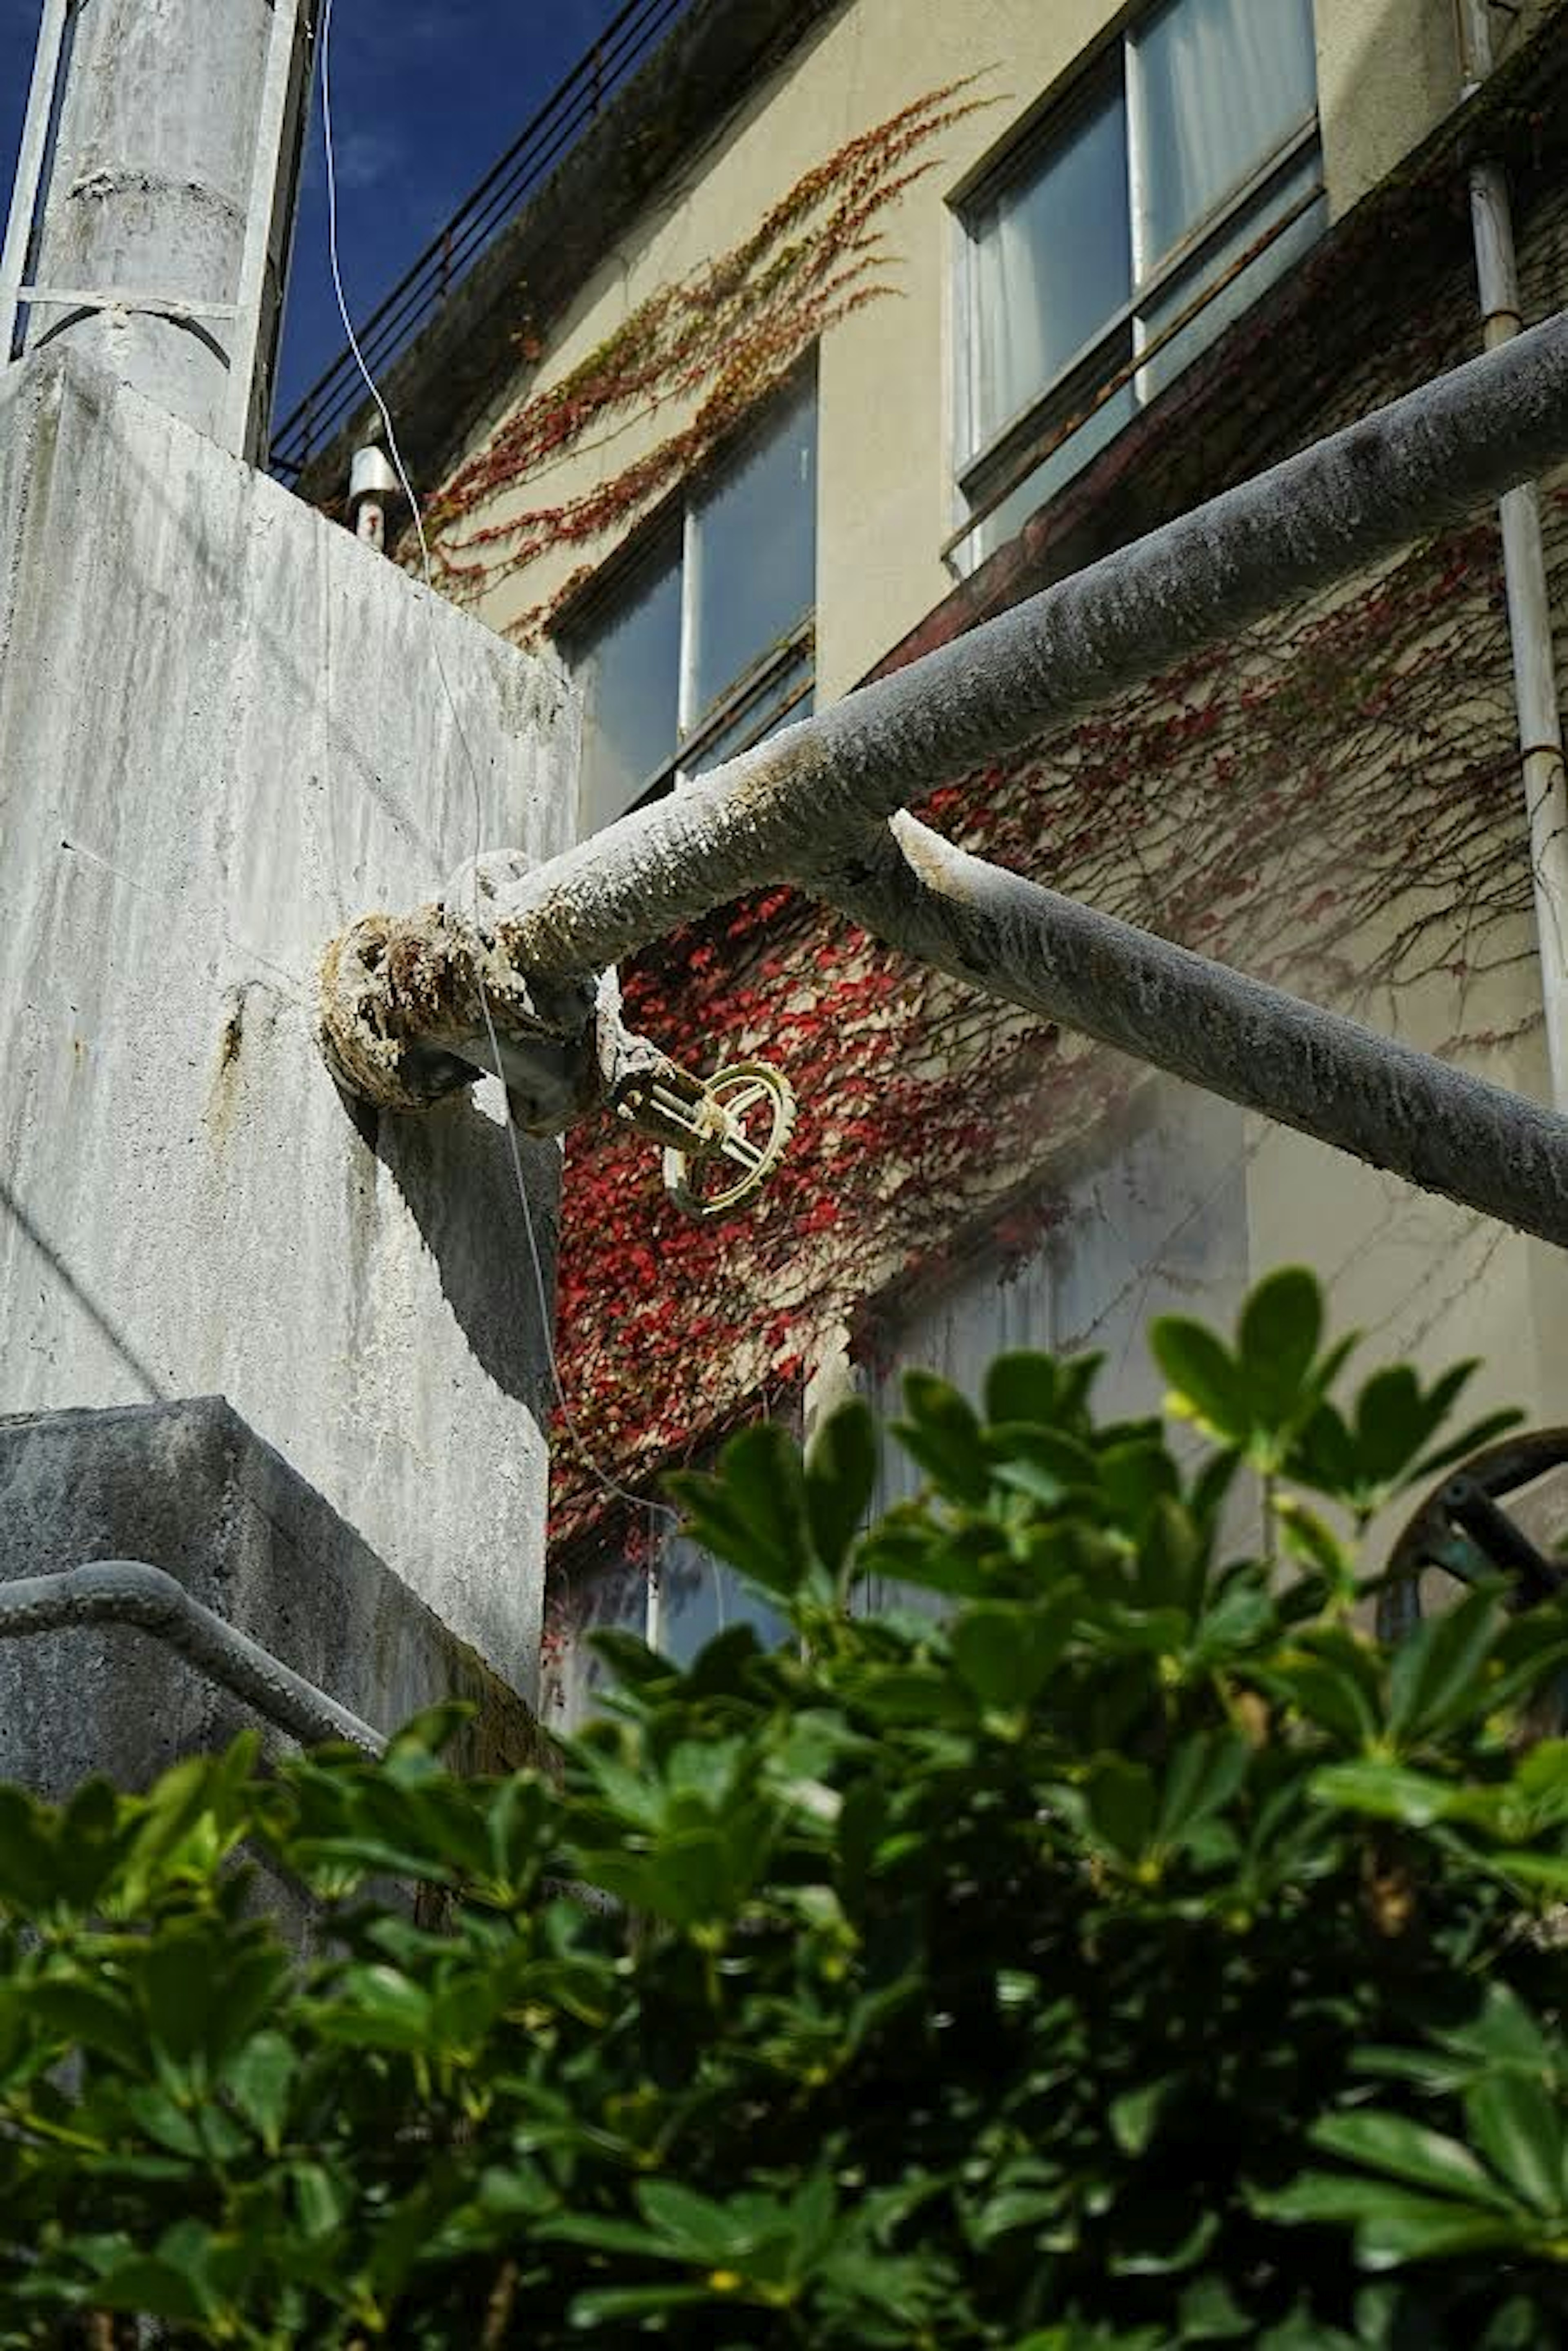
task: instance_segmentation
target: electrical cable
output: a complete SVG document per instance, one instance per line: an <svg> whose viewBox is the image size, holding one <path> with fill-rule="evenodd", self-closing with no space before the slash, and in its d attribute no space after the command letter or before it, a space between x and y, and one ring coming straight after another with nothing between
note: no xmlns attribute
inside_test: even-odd
<svg viewBox="0 0 1568 2351"><path fill-rule="evenodd" d="M339 247L337 183L331 86L331 39L334 0L324 0L320 30L323 147L326 171L328 250L333 291L347 345L380 418L388 452L417 536L431 652L469 777L475 809L473 934L478 945L478 869L484 832L483 794L476 764L442 657L434 620L433 569L422 509L402 455L390 409L365 360L352 325L342 280ZM574 1451L605 1496L659 1515L678 1527L680 1514L668 1505L622 1486L597 1462L580 1435L567 1398L553 1335L553 1317L526 1184L519 1143L505 1077L503 1060L484 980L476 964L478 990L496 1075L501 1088L505 1128L539 1310L541 1329L556 1403Z"/></svg>

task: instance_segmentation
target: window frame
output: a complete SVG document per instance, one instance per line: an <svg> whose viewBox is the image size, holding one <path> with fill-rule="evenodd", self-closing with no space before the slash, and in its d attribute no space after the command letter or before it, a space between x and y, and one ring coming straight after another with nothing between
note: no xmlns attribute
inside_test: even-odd
<svg viewBox="0 0 1568 2351"><path fill-rule="evenodd" d="M1314 72L1312 101L1274 144L1151 265L1138 251L1143 232L1143 96L1134 57L1138 36L1173 0L1130 11L1064 92L1024 122L948 199L955 250L954 454L951 472L955 526L938 552L961 577L978 568L982 553L959 561L960 551L1029 477L1085 427L1103 404L1129 386L1139 413L1168 386L1147 384L1147 367L1235 280L1324 198L1319 94ZM1119 91L1124 110L1131 270L1130 295L1040 388L979 442L977 374L980 360L978 237L974 220L1011 185L1028 179L1087 115ZM1201 277L1202 254L1254 213L1264 213L1270 190L1315 154L1317 168L1309 189L1264 226L1228 266L1206 281ZM1189 272L1197 280L1193 298L1146 339L1140 336L1140 320Z"/></svg>
<svg viewBox="0 0 1568 2351"><path fill-rule="evenodd" d="M817 511L812 514L812 576L810 601L794 625L762 649L703 709L694 709L698 656L696 614L700 598L699 509L730 467L800 402L810 399L813 441L812 489L815 502L820 478L814 444L820 419L818 372L814 350L730 434L706 465L662 501L586 584L553 632L568 669L574 672L585 644L652 559L662 538L676 542L680 611L675 748L648 772L623 807L606 824L688 785L706 755L759 702L756 723L726 749L727 758L739 757L815 696L819 537ZM781 701L766 700L769 688L803 661L806 672Z"/></svg>

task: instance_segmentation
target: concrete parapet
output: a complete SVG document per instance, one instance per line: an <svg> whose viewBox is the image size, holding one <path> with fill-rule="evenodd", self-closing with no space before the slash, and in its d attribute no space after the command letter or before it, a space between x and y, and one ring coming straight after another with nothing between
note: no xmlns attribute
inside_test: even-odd
<svg viewBox="0 0 1568 2351"><path fill-rule="evenodd" d="M417 1120L349 1112L315 1050L316 956L350 916L432 895L463 858L500 842L543 859L570 837L576 719L570 691L553 664L521 655L262 476L73 354L47 352L0 375L0 1015L6 1063L0 1121L0 1410L152 1404L221 1392L460 1640L525 1695L533 1690L542 1576L549 1374L537 1286L493 1085ZM559 1152L550 1144L522 1146L547 1282L552 1271ZM331 1693L378 1722L400 1708L371 1678ZM127 1717L160 1708L155 1684L133 1675ZM122 1555L168 1560L120 1536ZM307 1609L303 1573L288 1605Z"/></svg>
<svg viewBox="0 0 1568 2351"><path fill-rule="evenodd" d="M499 1771L530 1761L539 1744L530 1716L516 1697L400 1583L359 1535L217 1396L172 1404L25 1416L0 1424L0 1585L108 1558L134 1558L166 1570L192 1597L384 1733L438 1699L461 1696L477 1709L452 1752L458 1769ZM95 1625L0 1642L0 1775L57 1799L92 1771L138 1788L183 1754L221 1747L249 1724L262 1728L269 1750L287 1744L244 1703L141 1630Z"/></svg>

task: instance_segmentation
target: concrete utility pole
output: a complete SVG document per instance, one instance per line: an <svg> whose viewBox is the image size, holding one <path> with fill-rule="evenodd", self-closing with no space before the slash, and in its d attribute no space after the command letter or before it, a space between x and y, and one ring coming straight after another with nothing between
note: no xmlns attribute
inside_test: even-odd
<svg viewBox="0 0 1568 2351"><path fill-rule="evenodd" d="M527 873L502 854L406 920L370 919L336 941L324 967L323 1037L335 1066L368 1101L404 1108L462 1086L493 1064L492 1020L508 1078L528 1098L528 1063L562 1005L550 1073L573 1050L590 1096L596 1058L613 1099L616 1064L580 1023L583 976L747 890L790 881L924 960L1364 1159L1556 1243L1568 1246L1568 1118L963 853L898 810L1285 602L1452 520L1568 454L1568 313L1405 397L710 774L692 789L631 815L545 869Z"/></svg>
<svg viewBox="0 0 1568 2351"><path fill-rule="evenodd" d="M50 347L78 350L235 454L263 460L307 103L315 0L47 0L0 274L0 362Z"/></svg>

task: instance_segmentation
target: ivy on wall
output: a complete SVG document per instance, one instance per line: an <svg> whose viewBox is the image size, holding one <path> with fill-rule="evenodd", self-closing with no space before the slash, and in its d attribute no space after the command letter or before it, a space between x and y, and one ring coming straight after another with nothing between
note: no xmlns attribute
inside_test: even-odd
<svg viewBox="0 0 1568 2351"><path fill-rule="evenodd" d="M671 491L706 464L748 413L778 388L824 334L864 305L894 291L881 217L901 193L936 164L931 141L984 103L959 82L934 90L846 143L797 182L743 241L686 277L655 290L576 367L522 402L433 499L427 518L440 585L464 601L482 599L563 547L602 551ZM535 503L534 489L556 464L591 454L630 420L655 418L667 410L675 421L627 465L553 504ZM583 562L555 592L512 621L507 633L526 643L547 632L593 569Z"/></svg>
<svg viewBox="0 0 1568 2351"><path fill-rule="evenodd" d="M1495 531L1486 523L1417 549L1390 570L1193 659L1040 748L933 796L921 811L944 832L1009 867L1049 874L1053 888L1390 1029L1414 990L1437 981L1453 1030L1421 1040L1442 1050L1507 1042L1499 1023L1532 1025L1513 968L1529 965L1530 867L1511 737L1511 702ZM1122 1057L961 987L788 892L777 890L689 927L627 973L629 1017L697 1066L762 1052L789 1071L801 1110L791 1148L753 1211L730 1224L692 1225L662 1193L656 1155L605 1127L570 1139L559 1279L563 1355L575 1424L588 1450L633 1485L707 1447L766 1394L797 1376L871 1292L938 1274L946 1256L981 1228L1000 1258L1036 1247L1051 1218L1050 1177L1121 1110L1141 1072ZM600 1489L564 1442L556 1457L555 1535L568 1541L601 1515ZM1561 500L1552 507L1555 583L1568 590L1568 530Z"/></svg>

